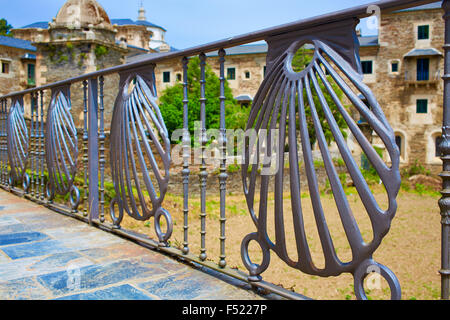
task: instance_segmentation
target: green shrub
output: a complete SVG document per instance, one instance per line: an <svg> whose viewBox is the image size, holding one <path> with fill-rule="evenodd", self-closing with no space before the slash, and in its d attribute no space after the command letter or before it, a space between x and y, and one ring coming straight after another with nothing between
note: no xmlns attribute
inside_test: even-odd
<svg viewBox="0 0 450 320"><path fill-rule="evenodd" d="M97 59L99 59L105 55L108 54L109 50L108 48L102 45L100 45L95 48L95 54Z"/></svg>
<svg viewBox="0 0 450 320"><path fill-rule="evenodd" d="M404 170L403 172L403 176L408 177L410 177L416 175L425 175L430 176L431 174L430 170L427 170L423 165L419 164L418 160L416 159L414 164L410 167Z"/></svg>

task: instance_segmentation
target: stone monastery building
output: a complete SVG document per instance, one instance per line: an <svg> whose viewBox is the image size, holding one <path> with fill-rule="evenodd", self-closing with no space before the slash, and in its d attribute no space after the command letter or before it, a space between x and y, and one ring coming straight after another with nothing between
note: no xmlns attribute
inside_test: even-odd
<svg viewBox="0 0 450 320"><path fill-rule="evenodd" d="M365 83L372 89L396 134L396 141L401 151L402 165L411 165L417 161L436 172L440 171L442 165L438 148L441 135L443 100L443 64L444 26L441 2L381 15L377 36L360 36L360 53ZM146 20L144 7L139 9L137 20L127 19L111 19L96 0L68 0L51 22L38 22L12 30L13 37L0 37L0 94L17 91L128 62L140 60L154 54L176 50L165 42L165 29ZM226 70L228 81L236 99L244 105L250 105L265 75L267 45L258 43L227 49ZM159 92L181 80L182 68L179 60L158 64L156 71L157 85ZM218 74L218 53L208 53L208 62ZM105 91L110 90L111 102L117 93L117 82L105 83ZM364 126L364 119L360 119L360 124ZM372 142L377 145L377 136Z"/></svg>

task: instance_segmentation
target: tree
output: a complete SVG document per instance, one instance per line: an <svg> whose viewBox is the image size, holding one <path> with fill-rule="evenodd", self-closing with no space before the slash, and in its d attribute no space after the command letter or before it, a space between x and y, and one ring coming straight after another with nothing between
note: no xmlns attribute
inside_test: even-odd
<svg viewBox="0 0 450 320"><path fill-rule="evenodd" d="M170 135L171 136L174 130L183 128L183 86L181 82L164 90L160 98L160 104L161 112ZM220 118L220 104L219 100L220 92L220 80L207 64L205 73L206 81L206 129L218 129ZM194 131L194 123L200 120L200 59L197 57L190 60L188 72L189 121L189 130L193 138ZM240 107L233 98L232 90L229 87L228 82L225 82L226 126L227 129L241 129L245 130L247 123L251 107ZM348 127L342 115L321 80L317 77L320 88L323 93L329 107L344 137L347 138L347 134L346 130ZM299 72L307 67L312 60L312 50L301 48L295 55L292 62L293 71ZM328 144L334 141L333 135L326 119L317 94L311 84L314 103ZM305 91L304 98L307 121L311 144L314 145L317 140L314 125L311 114L311 111ZM343 93L329 74L327 79L339 99L342 99Z"/></svg>
<svg viewBox="0 0 450 320"><path fill-rule="evenodd" d="M183 91L183 83L178 83L173 86L166 88L163 92L160 98L160 109L170 136L175 130L183 128L183 102L184 98ZM214 73L209 65L207 65L205 71L206 88L205 92L206 100L206 129L219 129L220 125L220 78ZM188 70L189 126L189 130L192 137L194 136L194 123L200 121L200 105L201 89L200 82L201 78L200 59L197 57L190 59ZM233 97L232 91L229 86L227 81L225 81L225 98L227 129L231 129L244 128L249 112L249 108L242 108L236 102Z"/></svg>
<svg viewBox="0 0 450 320"><path fill-rule="evenodd" d="M12 37L12 33L11 35L10 31L13 27L9 24L8 23L6 19L2 18L1 20L0 18L0 35L3 36L7 36Z"/></svg>
<svg viewBox="0 0 450 320"><path fill-rule="evenodd" d="M319 76L316 76L317 81L336 122L337 123L344 138L348 136L346 129L348 128L347 124L343 116L340 112ZM311 88L314 104L326 139L329 146L334 140L334 138L319 99L317 92L315 91L311 80ZM292 67L295 72L299 72L305 69L309 65L312 60L313 51L302 46L295 54L292 61ZM307 97L305 88L302 96L304 96L303 101L305 101L305 109L311 145L315 144L317 140L315 128L312 118L311 109ZM339 86L334 81L331 75L327 75L326 78L339 100L342 101L343 93Z"/></svg>

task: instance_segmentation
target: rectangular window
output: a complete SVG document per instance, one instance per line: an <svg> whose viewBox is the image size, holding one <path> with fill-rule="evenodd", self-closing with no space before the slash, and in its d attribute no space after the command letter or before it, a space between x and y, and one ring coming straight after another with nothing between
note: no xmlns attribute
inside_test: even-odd
<svg viewBox="0 0 450 320"><path fill-rule="evenodd" d="M362 68L363 74L372 74L373 72L373 61L361 61Z"/></svg>
<svg viewBox="0 0 450 320"><path fill-rule="evenodd" d="M421 58L417 59L417 80L420 81L428 81L429 79L429 59L425 58Z"/></svg>
<svg viewBox="0 0 450 320"><path fill-rule="evenodd" d="M234 68L228 68L227 71L227 79L230 80L235 80L236 78L236 69Z"/></svg>
<svg viewBox="0 0 450 320"><path fill-rule="evenodd" d="M424 25L422 26L418 26L418 40L424 40L429 39L429 27L428 25Z"/></svg>
<svg viewBox="0 0 450 320"><path fill-rule="evenodd" d="M171 76L170 72L164 72L163 75L163 82L166 83L170 83L170 76Z"/></svg>
<svg viewBox="0 0 450 320"><path fill-rule="evenodd" d="M397 62L392 62L391 68L391 72L394 73L398 72L399 70L399 63Z"/></svg>
<svg viewBox="0 0 450 320"><path fill-rule="evenodd" d="M35 65L33 64L28 64L28 83L32 85L36 84L35 83Z"/></svg>
<svg viewBox="0 0 450 320"><path fill-rule="evenodd" d="M264 66L263 73L264 77L266 77L267 67L268 66Z"/></svg>
<svg viewBox="0 0 450 320"><path fill-rule="evenodd" d="M245 77L246 79L250 79L251 76L250 72L246 71L248 72L245 72Z"/></svg>
<svg viewBox="0 0 450 320"><path fill-rule="evenodd" d="M424 114L428 113L428 100L426 99L418 99L416 102L416 113L420 114Z"/></svg>
<svg viewBox="0 0 450 320"><path fill-rule="evenodd" d="M1 62L1 72L4 74L9 74L10 70L9 66L10 68L9 62L3 62L5 61Z"/></svg>

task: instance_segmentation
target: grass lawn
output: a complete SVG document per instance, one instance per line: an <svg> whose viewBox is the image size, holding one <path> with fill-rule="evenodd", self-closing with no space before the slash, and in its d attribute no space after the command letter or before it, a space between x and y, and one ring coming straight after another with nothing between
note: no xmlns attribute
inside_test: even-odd
<svg viewBox="0 0 450 320"><path fill-rule="evenodd" d="M397 215L393 221L391 230L374 256L376 261L390 268L397 276L402 287L402 299L440 299L440 293L440 235L441 229L439 208L437 202L440 196L435 192L419 193L415 191L401 191L398 197L398 208ZM353 291L353 277L347 273L338 277L324 278L310 276L289 267L271 251L271 265L263 275L265 280L295 291L315 299L331 299L336 300L355 299ZM248 213L244 195L235 193L228 193L226 203L227 214L226 231L226 252L228 265L246 271L242 263L240 255L241 240L248 234L257 231ZM328 194L322 194L322 202L328 224L339 258L345 262L351 260L351 252L337 212L333 196ZM218 262L220 253L220 222L219 195L207 197L207 225L206 246L209 259ZM302 199L306 229L313 259L317 267L324 267L324 260L308 194L303 194ZM182 248L183 239L183 197L168 194L163 206L171 213L174 220L174 232L170 245ZM200 254L200 198L192 193L190 201L189 226L189 240L191 253ZM357 195L350 188L347 193L350 204L365 241L371 241L372 237L371 225L368 216ZM297 260L290 204L290 194L286 192L284 204L286 236L291 259ZM126 216L122 224L124 228L147 234L155 238L153 220L144 223L136 221ZM390 299L390 293L387 283L383 279L381 289L367 291L369 299ZM260 250L257 244L250 244L251 259L256 263L261 259ZM382 209L387 207L387 199L381 188L374 194ZM274 239L273 224L273 217L269 217L268 233ZM269 212L273 212L273 194L269 198Z"/></svg>

